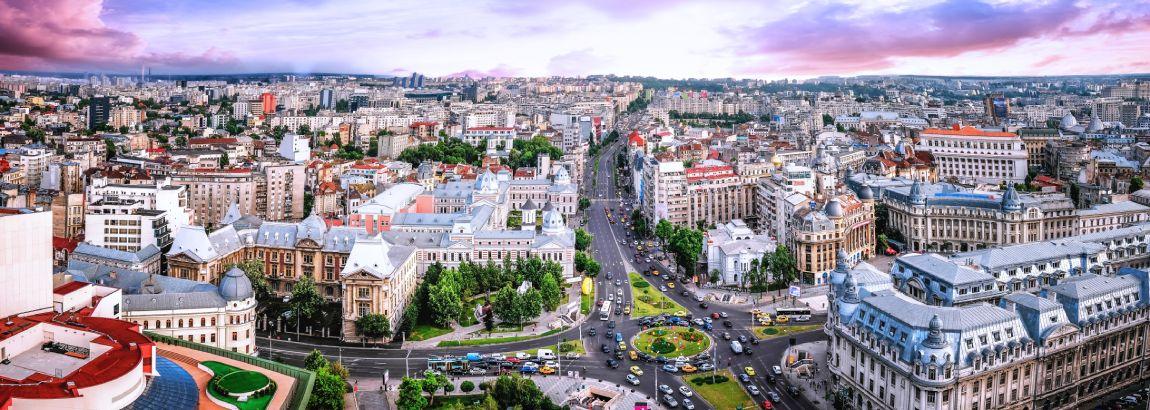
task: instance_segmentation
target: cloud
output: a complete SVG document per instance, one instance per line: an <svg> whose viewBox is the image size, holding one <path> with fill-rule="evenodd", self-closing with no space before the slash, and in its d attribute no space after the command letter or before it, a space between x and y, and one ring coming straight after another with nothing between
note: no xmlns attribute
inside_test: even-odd
<svg viewBox="0 0 1150 410"><path fill-rule="evenodd" d="M1040 68L1045 67L1051 64L1064 60L1066 57L1062 55L1051 55L1033 63L1031 66L1035 68Z"/></svg>
<svg viewBox="0 0 1150 410"><path fill-rule="evenodd" d="M952 57L973 51L992 52L1008 49L1024 41L1040 39L1052 40L1106 33L1120 33L1138 27L1145 28L1148 11L1143 1L1140 7L1078 4L1073 0L1054 0L1039 4L1027 3L991 4L983 1L945 0L941 2L915 8L893 8L872 12L860 11L859 6L825 3L812 4L778 20L743 32L731 32L752 45L737 53L745 57L764 57L771 61L783 61L777 66L790 66L826 72L852 72L896 67L900 59L919 57ZM771 64L759 64L758 69L771 68Z"/></svg>
<svg viewBox="0 0 1150 410"><path fill-rule="evenodd" d="M452 73L445 76L451 78L466 77L476 79L491 77L501 78L506 77L513 77L519 74L519 70L504 65L500 65L492 69L486 70L468 69Z"/></svg>
<svg viewBox="0 0 1150 410"><path fill-rule="evenodd" d="M489 3L488 7L497 13L521 16L532 16L555 10L560 7L574 5L580 5L600 12L610 17L617 18L634 18L669 9L686 2L686 0L628 0L622 1L610 0L497 0Z"/></svg>
<svg viewBox="0 0 1150 410"><path fill-rule="evenodd" d="M146 51L146 44L135 34L107 26L100 18L104 3L99 0L7 0L0 3L0 65L1 69L121 69L146 64L192 67L233 64L237 61L231 54L212 48L198 54L190 54L183 52L158 52Z"/></svg>
<svg viewBox="0 0 1150 410"><path fill-rule="evenodd" d="M603 69L609 60L594 53L592 49L588 48L586 49L578 50L556 56L551 58L547 67L548 72L552 75L565 76L579 76L591 74Z"/></svg>

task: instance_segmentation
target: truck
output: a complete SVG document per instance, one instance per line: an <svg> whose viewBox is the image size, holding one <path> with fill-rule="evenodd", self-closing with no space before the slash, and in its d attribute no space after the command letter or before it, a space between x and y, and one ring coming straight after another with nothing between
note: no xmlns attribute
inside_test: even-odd
<svg viewBox="0 0 1150 410"><path fill-rule="evenodd" d="M743 352L743 348L741 344L737 341L733 341L730 343L730 347L734 354L742 354Z"/></svg>

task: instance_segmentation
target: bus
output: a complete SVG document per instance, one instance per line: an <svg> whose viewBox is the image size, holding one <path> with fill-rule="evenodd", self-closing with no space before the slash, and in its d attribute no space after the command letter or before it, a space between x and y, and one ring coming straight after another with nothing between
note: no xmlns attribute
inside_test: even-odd
<svg viewBox="0 0 1150 410"><path fill-rule="evenodd" d="M778 308L776 311L776 319L785 316L787 321L794 321L803 322L811 320L811 312L810 308Z"/></svg>
<svg viewBox="0 0 1150 410"><path fill-rule="evenodd" d="M612 301L604 301L604 302L600 310L600 320L605 321L609 320L611 312L611 307Z"/></svg>

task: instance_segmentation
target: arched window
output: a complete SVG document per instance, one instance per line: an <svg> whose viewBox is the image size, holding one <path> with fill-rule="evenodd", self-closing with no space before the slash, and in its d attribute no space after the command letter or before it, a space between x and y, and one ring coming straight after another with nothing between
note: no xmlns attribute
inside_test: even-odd
<svg viewBox="0 0 1150 410"><path fill-rule="evenodd" d="M171 328L172 326L172 321L169 319L165 321L165 328Z"/></svg>

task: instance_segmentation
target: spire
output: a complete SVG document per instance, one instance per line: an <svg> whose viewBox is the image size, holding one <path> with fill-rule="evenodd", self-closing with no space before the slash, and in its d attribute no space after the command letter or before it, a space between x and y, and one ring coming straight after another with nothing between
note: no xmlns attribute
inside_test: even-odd
<svg viewBox="0 0 1150 410"><path fill-rule="evenodd" d="M925 195L922 191L921 185L918 179L915 179L911 187L910 192L910 202L914 205L925 205L926 201Z"/></svg>
<svg viewBox="0 0 1150 410"><path fill-rule="evenodd" d="M845 280L844 281L844 293L842 297L842 302L847 303L856 304L861 301L858 291L857 283L851 272L847 271Z"/></svg>
<svg viewBox="0 0 1150 410"><path fill-rule="evenodd" d="M945 348L947 342L943 336L942 331L942 324L938 315L935 313L929 323L929 332L927 338L923 341L923 345L930 348L934 348L938 349Z"/></svg>
<svg viewBox="0 0 1150 410"><path fill-rule="evenodd" d="M1014 188L1013 184L1008 184L1007 189L1003 197L1001 206L1003 211L1009 212L1021 210L1021 202L1019 196Z"/></svg>

